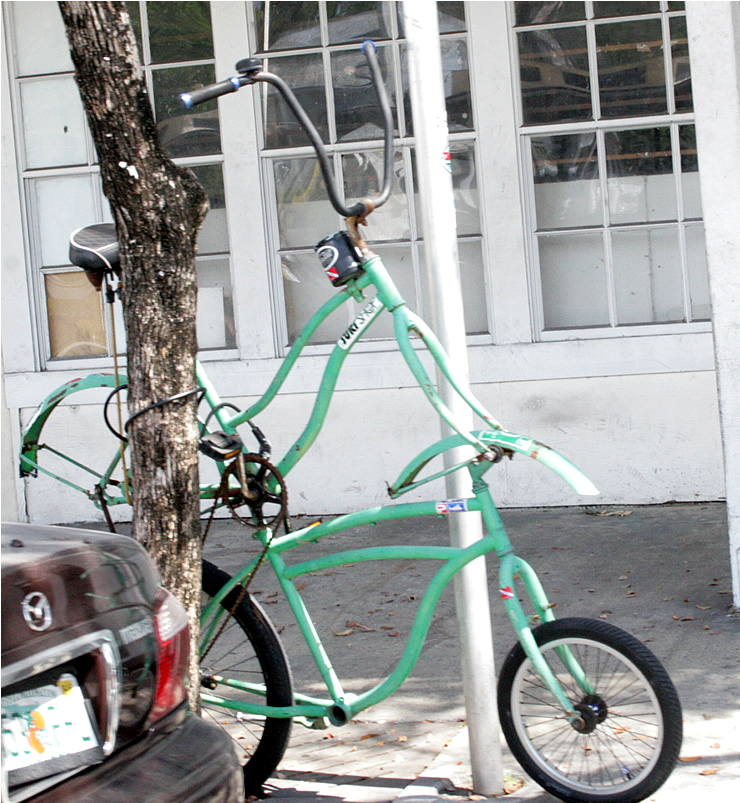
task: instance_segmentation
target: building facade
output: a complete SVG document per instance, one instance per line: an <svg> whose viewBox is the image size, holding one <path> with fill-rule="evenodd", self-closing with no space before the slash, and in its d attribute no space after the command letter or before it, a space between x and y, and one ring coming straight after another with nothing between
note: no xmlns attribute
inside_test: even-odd
<svg viewBox="0 0 740 803"><path fill-rule="evenodd" d="M587 2L443 2L437 3L471 376L475 393L508 428L546 442L578 463L602 491L598 504L637 504L724 499L725 488L704 207L708 192L730 192L721 175L704 184L696 115L698 86L712 81L737 99L737 72L731 64L695 65L691 51L692 15L683 2ZM222 2L129 2L162 141L177 162L192 167L208 192L212 206L199 240L199 338L202 361L223 398L243 409L264 391L303 324L333 291L312 251L315 243L342 225L328 203L310 146L273 91L246 90L188 113L175 102L176 93L232 75L237 60L254 54L291 85L323 137L348 200L373 193L383 159L377 113L358 44L375 39L396 122L395 185L390 201L371 218L366 238L385 261L412 309L429 315L401 3L390 2ZM111 319L102 298L67 259L68 235L81 225L111 220L74 79L58 7L52 2L3 3L3 360L6 403L3 462L14 461L22 428L53 389L80 374L111 371L113 349L124 350L120 310ZM326 426L308 456L288 478L292 513L338 513L384 502L387 487L411 458L438 436L438 421L395 348L389 321L380 319L346 365ZM301 433L331 345L358 313L351 301L317 332L282 393L258 420L279 454ZM3 466L3 495L17 503L19 515L41 523L88 520L96 514L87 498L44 477L19 479L13 464ZM530 461L516 460L497 468L491 484L502 507L578 504L579 500L557 478ZM56 411L47 433L64 452L76 448L83 463L108 455L101 398L80 398Z"/></svg>

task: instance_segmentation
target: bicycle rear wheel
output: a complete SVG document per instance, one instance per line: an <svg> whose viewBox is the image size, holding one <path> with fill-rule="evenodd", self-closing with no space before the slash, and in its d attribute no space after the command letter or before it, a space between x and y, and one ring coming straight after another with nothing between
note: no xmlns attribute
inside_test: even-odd
<svg viewBox="0 0 740 803"><path fill-rule="evenodd" d="M292 685L289 667L277 633L261 608L250 595L246 594L236 607L226 627L206 654L201 664L201 676L216 675L262 686L266 695L260 696L219 684L212 694L231 701L257 702L275 706L292 705ZM237 712L205 700L202 705L202 716L223 728L232 738L242 761L247 795L259 794L263 783L273 772L282 758L288 743L291 727L291 719L268 718ZM202 601L204 608L230 579L229 575L204 559L202 571ZM236 587L220 604L230 612L238 598L241 587Z"/></svg>
<svg viewBox="0 0 740 803"><path fill-rule="evenodd" d="M498 690L498 708L503 732L514 756L535 781L558 798L575 803L634 803L645 799L664 783L676 763L682 740L681 707L675 688L658 659L636 638L605 622L571 618L545 623L534 631L536 642L567 696L584 720L579 731L568 722L560 706L537 675L519 643L509 653L502 668ZM593 686L593 694L584 693L558 656L557 647L568 647Z"/></svg>

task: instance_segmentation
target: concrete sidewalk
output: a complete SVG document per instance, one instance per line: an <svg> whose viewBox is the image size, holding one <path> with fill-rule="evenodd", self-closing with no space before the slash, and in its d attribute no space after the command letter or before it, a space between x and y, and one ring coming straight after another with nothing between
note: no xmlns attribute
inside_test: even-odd
<svg viewBox="0 0 740 803"><path fill-rule="evenodd" d="M683 702L685 734L681 761L665 786L648 799L657 803L692 803L707 795L716 803L734 803L740 793L740 618L731 614L729 555L724 505L718 503L625 508L574 508L511 510L502 513L516 550L536 568L558 615L606 619L646 642L668 669ZM292 800L358 803L384 803L402 798L404 803L476 797L471 791L453 595L451 588L443 596L416 671L397 693L344 727L315 732L295 724L290 747L268 789L274 803ZM347 691L360 691L391 670L400 653L431 569L422 562L397 561L381 564L362 563L303 578L301 592ZM422 519L361 528L302 547L291 554L290 562L338 550L381 543L448 543L446 521ZM269 571L262 570L250 586L279 630L291 665L297 690L321 694L320 682L290 612ZM228 571L237 568L256 547L246 530L233 521L216 520L205 546L206 557ZM497 666L515 641L498 599L495 561L488 561ZM505 750L507 800L555 801L524 776L520 768Z"/></svg>

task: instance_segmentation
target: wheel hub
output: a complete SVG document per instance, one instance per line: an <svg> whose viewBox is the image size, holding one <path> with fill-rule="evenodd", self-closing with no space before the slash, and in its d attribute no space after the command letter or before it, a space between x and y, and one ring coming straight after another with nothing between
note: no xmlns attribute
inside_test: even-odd
<svg viewBox="0 0 740 803"><path fill-rule="evenodd" d="M593 694L584 696L581 702L575 705L574 708L581 716L573 724L574 729L580 733L588 734L594 731L598 725L602 723L606 718L608 714L606 703L600 695Z"/></svg>

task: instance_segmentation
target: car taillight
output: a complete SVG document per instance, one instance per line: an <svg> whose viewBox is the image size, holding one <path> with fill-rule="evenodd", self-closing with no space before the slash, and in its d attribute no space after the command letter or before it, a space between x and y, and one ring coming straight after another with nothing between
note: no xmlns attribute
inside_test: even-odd
<svg viewBox="0 0 740 803"><path fill-rule="evenodd" d="M155 630L159 651L157 671L157 684L154 702L148 718L150 724L161 718L178 706L187 698L186 683L189 665L189 625L186 611L176 598L167 590L160 589L155 604L154 618Z"/></svg>

